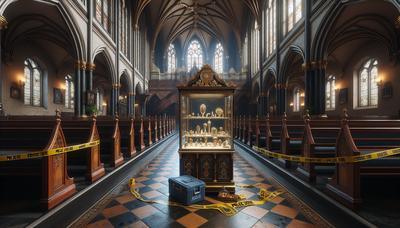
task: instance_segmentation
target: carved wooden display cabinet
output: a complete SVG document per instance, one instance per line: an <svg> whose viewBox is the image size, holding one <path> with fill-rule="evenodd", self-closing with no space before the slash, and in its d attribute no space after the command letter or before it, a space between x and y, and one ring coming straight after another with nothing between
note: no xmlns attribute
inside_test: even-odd
<svg viewBox="0 0 400 228"><path fill-rule="evenodd" d="M230 192L234 192L233 171L233 156L234 150L232 137L233 115L233 96L235 88L226 84L211 68L209 65L205 65L185 86L179 86L180 134L180 145L179 149L180 159L180 175L190 175L202 180L206 183L206 192L217 192L224 188Z"/></svg>

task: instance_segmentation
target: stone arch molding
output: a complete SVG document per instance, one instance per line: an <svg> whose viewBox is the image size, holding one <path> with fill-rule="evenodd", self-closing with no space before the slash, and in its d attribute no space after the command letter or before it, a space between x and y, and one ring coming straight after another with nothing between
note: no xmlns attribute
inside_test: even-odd
<svg viewBox="0 0 400 228"><path fill-rule="evenodd" d="M84 60L86 55L86 49L84 43L84 39L82 33L79 28L75 19L69 9L67 5L66 1L59 1L53 0L49 1L31 0L4 0L0 2L0 15L4 15L11 6L12 8L12 4L22 1L26 2L29 1L34 2L40 4L45 4L56 7L57 11L59 12L63 19L67 27L68 31L71 35L73 42L72 44L75 50L74 51L76 55L77 60Z"/></svg>
<svg viewBox="0 0 400 228"><path fill-rule="evenodd" d="M98 55L103 55L107 63L108 70L109 70L111 74L110 76L113 84L118 84L119 82L119 78L117 78L115 73L115 69L111 55L108 50L104 47L97 47L99 48L95 49L92 56L93 56L92 62L94 63L95 60Z"/></svg>

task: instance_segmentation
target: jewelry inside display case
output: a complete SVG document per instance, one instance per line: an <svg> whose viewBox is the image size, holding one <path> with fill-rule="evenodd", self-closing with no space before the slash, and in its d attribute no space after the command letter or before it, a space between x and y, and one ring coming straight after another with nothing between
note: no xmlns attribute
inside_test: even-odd
<svg viewBox="0 0 400 228"><path fill-rule="evenodd" d="M234 153L232 136L233 114L233 96L235 88L226 84L207 64L189 81L187 85L178 87L179 91L180 105L180 146L179 150L180 156L180 174L193 176L206 182L206 192L217 192L223 189L230 191L234 191L233 175L233 153Z"/></svg>

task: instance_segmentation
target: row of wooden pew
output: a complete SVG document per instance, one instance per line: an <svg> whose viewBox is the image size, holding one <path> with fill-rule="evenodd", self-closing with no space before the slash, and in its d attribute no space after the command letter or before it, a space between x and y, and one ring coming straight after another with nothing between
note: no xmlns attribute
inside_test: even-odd
<svg viewBox="0 0 400 228"><path fill-rule="evenodd" d="M62 118L59 112L54 116L9 116L0 118L0 155L16 155L28 152L47 150L80 144L94 142L100 139L100 145L69 153L34 159L9 161L0 162L0 180L2 184L1 199L9 199L13 198L22 199L26 198L36 200L40 199L40 208L50 209L77 192L75 180L69 176L83 176L89 184L99 180L108 171L121 165L126 161L134 157L148 147L172 133L176 127L175 119L168 116L156 116L135 118L103 117L78 118L68 117Z"/></svg>
<svg viewBox="0 0 400 228"><path fill-rule="evenodd" d="M360 118L350 118L345 111L343 118L339 119L319 118L311 118L306 114L303 119L291 119L284 115L280 117L266 117L262 119L242 116L235 117L234 130L235 138L251 146L255 146L287 155L296 155L305 157L322 158L352 156L391 149L400 148L400 120L379 118L364 119ZM358 163L324 164L295 164L286 161L282 161L286 168L294 168L299 176L310 182L315 182L317 177L325 175L332 177L325 187L327 193L350 208L359 208L361 201L361 194L360 179L375 177L395 178L400 177L400 156L392 156Z"/></svg>

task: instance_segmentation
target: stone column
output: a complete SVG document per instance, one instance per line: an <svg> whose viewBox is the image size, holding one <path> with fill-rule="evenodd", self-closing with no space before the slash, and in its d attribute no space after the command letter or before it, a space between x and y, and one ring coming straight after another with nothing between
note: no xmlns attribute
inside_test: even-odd
<svg viewBox="0 0 400 228"><path fill-rule="evenodd" d="M75 87L74 96L74 115L77 117L83 116L82 115L81 106L82 108L81 101L81 93L82 95L81 88L81 61L79 60L78 59L75 66L74 89Z"/></svg>
<svg viewBox="0 0 400 228"><path fill-rule="evenodd" d="M93 89L93 73L95 66L92 62L93 56L92 57L93 41L93 11L94 13L93 2L95 1L87 1L88 22L87 27L87 38L88 36L87 43L87 73L86 71L87 77L87 89L90 91L94 90Z"/></svg>
<svg viewBox="0 0 400 228"><path fill-rule="evenodd" d="M286 106L287 90L286 85L281 83L282 84L277 84L277 114L279 115L283 115L286 111Z"/></svg>
<svg viewBox="0 0 400 228"><path fill-rule="evenodd" d="M119 92L120 84L113 84L112 88L111 97L110 113L113 117L118 111L119 95Z"/></svg>
<svg viewBox="0 0 400 228"><path fill-rule="evenodd" d="M3 65L2 54L3 56L2 43L2 33L7 27L8 23L6 19L3 15L0 15L0 114L1 116L4 111L4 108L2 102L2 85L4 72Z"/></svg>
<svg viewBox="0 0 400 228"><path fill-rule="evenodd" d="M302 65L305 72L307 81L309 85L308 95L306 93L306 107L309 111L310 114L315 115L320 115L325 113L325 86L326 88L325 79L325 74L327 63L325 60L319 60L315 61L312 61Z"/></svg>
<svg viewBox="0 0 400 228"><path fill-rule="evenodd" d="M80 85L81 95L81 115L86 115L86 101L87 93L86 95L87 90L86 75L86 62L82 60L80 62L80 72L81 78L80 82L81 86Z"/></svg>

